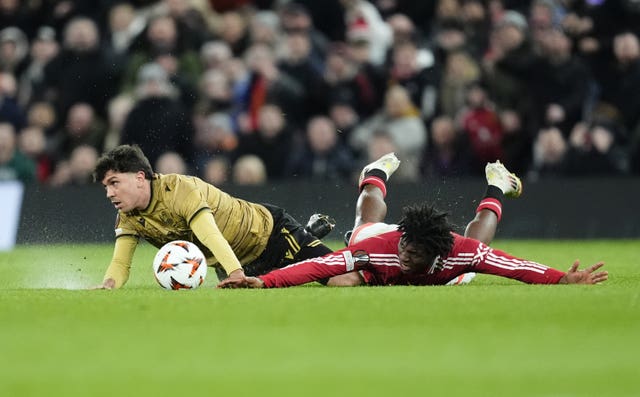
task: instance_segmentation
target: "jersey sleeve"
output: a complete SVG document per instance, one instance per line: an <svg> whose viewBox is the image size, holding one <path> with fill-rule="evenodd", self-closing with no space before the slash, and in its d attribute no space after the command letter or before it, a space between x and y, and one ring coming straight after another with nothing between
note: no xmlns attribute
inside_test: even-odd
<svg viewBox="0 0 640 397"><path fill-rule="evenodd" d="M130 225L127 217L123 217L119 213L116 218L115 229L115 235L116 239L124 236L128 236L138 238L139 236L136 230Z"/></svg>
<svg viewBox="0 0 640 397"><path fill-rule="evenodd" d="M348 248L319 257L310 259L290 265L284 268L275 270L259 277L264 283L264 288L279 288L299 285L339 275L355 270L359 267L356 258Z"/></svg>
<svg viewBox="0 0 640 397"><path fill-rule="evenodd" d="M489 274L508 278L531 284L557 284L566 273L536 262L516 257L503 251L491 248L480 242L476 242L477 244L476 254L468 271L475 271L479 273Z"/></svg>
<svg viewBox="0 0 640 397"><path fill-rule="evenodd" d="M241 269L241 265L230 245L219 229L211 212L207 211L201 211L195 215L190 224L191 229L200 242L206 246L213 254L228 275L235 270Z"/></svg>
<svg viewBox="0 0 640 397"><path fill-rule="evenodd" d="M129 277L132 258L138 243L138 238L131 235L124 235L116 239L113 255L109 266L106 271L103 281L109 279L113 279L115 282L115 288L120 288L126 283Z"/></svg>
<svg viewBox="0 0 640 397"><path fill-rule="evenodd" d="M190 223L197 214L203 210L210 210L210 207L205 197L205 193L202 191L197 183L195 178L183 178L176 184L175 191L172 197L172 201L170 204L171 209L177 214Z"/></svg>

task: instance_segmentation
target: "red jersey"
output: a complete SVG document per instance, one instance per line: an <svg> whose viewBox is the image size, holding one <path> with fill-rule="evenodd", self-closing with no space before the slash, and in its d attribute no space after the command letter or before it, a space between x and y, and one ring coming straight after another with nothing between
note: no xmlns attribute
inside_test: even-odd
<svg viewBox="0 0 640 397"><path fill-rule="evenodd" d="M398 253L398 247L402 234L395 225L377 223L362 225L354 231L348 247L324 256L303 261L271 272L260 277L267 288L294 286L335 276L356 270L360 272L368 285L443 285L461 274L472 272L496 275L533 284L556 284L565 273L538 263L518 258L499 250L494 249L477 240L453 233L454 243L449 255L437 258L429 268L420 273L404 273L401 268ZM368 254L368 261L362 259Z"/></svg>

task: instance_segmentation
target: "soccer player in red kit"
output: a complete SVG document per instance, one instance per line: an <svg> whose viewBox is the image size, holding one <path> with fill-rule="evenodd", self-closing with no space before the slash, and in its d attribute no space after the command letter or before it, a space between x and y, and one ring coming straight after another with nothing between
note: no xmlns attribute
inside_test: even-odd
<svg viewBox="0 0 640 397"><path fill-rule="evenodd" d="M486 168L488 186L486 194L478 207L475 218L467 226L464 236L454 233L447 219L447 214L425 204L403 208L403 216L399 224L387 224L382 222L386 214L386 182L399 165L399 161L392 152L365 167L361 175L355 227L346 248L320 257L303 261L258 277L247 277L240 281L223 281L218 287L241 287L268 288L287 287L325 279L329 279L328 285L339 286L372 285L440 285L456 283L475 272L496 275L534 284L596 284L609 278L607 272L596 271L605 264L601 262L582 270L578 270L579 264L578 260L565 272L531 261L515 257L507 253L488 246L494 236L502 211L502 200L504 196L518 197L522 189L520 179L512 174L499 162L489 163Z"/></svg>

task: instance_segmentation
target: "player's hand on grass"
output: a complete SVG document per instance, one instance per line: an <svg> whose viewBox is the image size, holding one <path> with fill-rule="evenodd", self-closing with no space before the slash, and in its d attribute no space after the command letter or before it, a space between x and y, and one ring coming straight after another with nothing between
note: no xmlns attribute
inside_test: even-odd
<svg viewBox="0 0 640 397"><path fill-rule="evenodd" d="M228 278L219 283L217 287L220 288L245 288L245 279L246 277L244 273L243 269L237 269L229 274Z"/></svg>
<svg viewBox="0 0 640 397"><path fill-rule="evenodd" d="M578 270L579 266L579 260L576 260L565 275L559 280L559 284L596 284L608 280L608 272L605 271L595 272L603 266L604 266L604 262L599 262L582 270Z"/></svg>
<svg viewBox="0 0 640 397"><path fill-rule="evenodd" d="M239 280L237 279L233 280L230 278L225 279L217 285L217 288L264 288L264 282L260 279L256 277L248 277L244 276L243 278Z"/></svg>
<svg viewBox="0 0 640 397"><path fill-rule="evenodd" d="M102 284L88 288L91 290L95 290L104 289L110 290L115 288L115 280L111 278L109 278L105 280Z"/></svg>

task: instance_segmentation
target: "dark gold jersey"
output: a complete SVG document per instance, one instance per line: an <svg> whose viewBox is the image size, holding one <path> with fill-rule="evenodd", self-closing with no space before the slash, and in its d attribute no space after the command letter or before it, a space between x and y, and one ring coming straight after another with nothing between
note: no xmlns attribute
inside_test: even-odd
<svg viewBox="0 0 640 397"><path fill-rule="evenodd" d="M273 218L264 206L235 198L196 177L173 174L164 175L156 174L151 182L151 202L145 210L126 213L120 212L116 227L116 237L129 235L143 238L156 247L160 247L166 243L175 240L187 240L196 243L207 257L208 265L214 265L218 263L210 249L198 241L190 227L191 220L202 211L211 211L220 231L229 244L242 265L249 263L258 257L266 246L273 227Z"/></svg>

